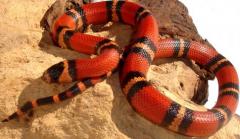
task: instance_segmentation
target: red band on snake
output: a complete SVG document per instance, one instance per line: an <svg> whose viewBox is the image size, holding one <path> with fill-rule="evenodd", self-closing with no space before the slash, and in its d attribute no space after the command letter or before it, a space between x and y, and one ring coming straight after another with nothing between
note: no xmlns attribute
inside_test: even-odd
<svg viewBox="0 0 240 139"><path fill-rule="evenodd" d="M92 59L86 59L66 60L50 67L43 75L44 80L50 82L70 82L80 80L74 86L63 92L56 95L29 101L22 106L18 111L9 116L4 122L20 117L35 107L48 104L56 103L73 97L109 76L113 70L117 68L120 58L120 52L118 46L115 42L105 38L83 34L78 30L85 30L88 24L99 24L106 23L110 21L123 23L132 26L136 30L128 47L124 51L120 67L120 82L124 94L135 111L147 119L156 124L178 133L189 136L208 136L214 133L227 123L235 112L238 103L239 83L237 74L232 64L224 57L212 48L197 42L178 39L167 39L159 40L158 27L155 19L150 12L138 4L126 1L107 1L88 4L81 7L79 6L68 11L57 19L52 30L52 36L54 41L62 48L69 48L81 53L90 54L97 54L98 56ZM177 58L181 57L194 60L211 72L215 74L218 80L219 88L219 94L217 103L213 108L206 111L195 111L183 106L163 95L147 81L146 74L150 65L155 58Z"/></svg>

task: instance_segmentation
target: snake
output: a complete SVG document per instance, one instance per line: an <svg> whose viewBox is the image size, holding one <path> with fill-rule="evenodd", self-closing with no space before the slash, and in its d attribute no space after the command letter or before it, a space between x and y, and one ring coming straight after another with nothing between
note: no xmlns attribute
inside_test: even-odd
<svg viewBox="0 0 240 139"><path fill-rule="evenodd" d="M56 95L40 98L26 102L11 115L1 122L7 122L13 119L18 119L24 117L30 111L39 106L58 103L65 100L73 98L88 88L102 81L111 75L115 70L119 69L119 78L122 91L127 100L134 110L143 117L155 124L177 133L187 136L203 137L212 135L222 127L227 124L235 112L238 104L239 92L239 82L237 73L233 65L224 56L220 54L213 48L199 42L182 39L175 39L171 38L161 39L159 33L157 22L151 12L142 6L133 2L112 0L86 4L82 6L76 5L75 8L68 10L53 22L53 26L51 33L53 40L59 48L67 48L85 54L94 54L98 56L91 58L82 58L70 60L65 60L54 65L47 69L42 75L42 79L49 83L68 83L77 81L72 87ZM195 61L205 69L215 75L218 81L219 91L218 99L214 107L205 111L197 111L182 105L177 102L170 99L163 94L147 80L146 75L153 60L160 58L183 58ZM83 33L89 24L97 25L109 22L117 22L132 26L134 30L132 37L128 45L122 50L116 42L104 37L93 36Z"/></svg>

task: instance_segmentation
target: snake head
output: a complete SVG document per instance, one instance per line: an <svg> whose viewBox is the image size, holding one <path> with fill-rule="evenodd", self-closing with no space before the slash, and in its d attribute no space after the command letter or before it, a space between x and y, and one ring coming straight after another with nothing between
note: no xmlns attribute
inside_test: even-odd
<svg viewBox="0 0 240 139"><path fill-rule="evenodd" d="M61 75L64 70L64 64L65 63L61 62L59 63L58 63L54 65L49 68L43 73L42 78L43 80L49 83L54 83L59 82L59 79Z"/></svg>
<svg viewBox="0 0 240 139"><path fill-rule="evenodd" d="M76 80L76 73L75 64L75 60L66 60L61 62L60 62L54 65L49 68L43 73L42 78L43 80L49 83L68 83Z"/></svg>

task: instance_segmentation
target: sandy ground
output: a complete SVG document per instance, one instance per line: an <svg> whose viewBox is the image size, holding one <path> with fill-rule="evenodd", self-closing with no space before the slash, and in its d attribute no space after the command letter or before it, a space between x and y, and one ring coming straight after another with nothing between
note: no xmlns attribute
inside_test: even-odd
<svg viewBox="0 0 240 139"><path fill-rule="evenodd" d="M151 139L166 138L181 138L186 139L189 137L184 137L166 130L147 121L134 112L121 92L118 79L118 73L116 73L105 81L87 90L81 95L71 100L62 103L58 105L44 106L35 110L33 121L28 123L14 121L0 125L0 137L6 139L10 138L37 139L72 139L77 138L84 139L133 138ZM0 2L0 51L1 55L0 60L0 118L2 119L16 110L17 106L21 105L28 100L41 97L55 94L69 87L70 85L47 84L39 78L45 70L52 65L64 59L72 59L86 56L68 50L64 50L54 47L48 35L40 27L40 21L46 11L54 1L52 0L24 0L18 1L6 0ZM149 80L154 84L158 86L160 90L167 89L173 92L178 99L181 98L185 104L192 96L192 94L198 81L198 76L185 62L173 60L159 60L152 66L148 75ZM115 24L107 28L111 31L103 31L98 34L114 39L123 46L127 43L132 29L128 26ZM239 137L239 126L233 128L229 125L234 124L239 125L237 118L233 118L228 125L210 138L220 138L223 134L232 138ZM166 90L167 95L172 95ZM191 83L188 82L191 77Z"/></svg>

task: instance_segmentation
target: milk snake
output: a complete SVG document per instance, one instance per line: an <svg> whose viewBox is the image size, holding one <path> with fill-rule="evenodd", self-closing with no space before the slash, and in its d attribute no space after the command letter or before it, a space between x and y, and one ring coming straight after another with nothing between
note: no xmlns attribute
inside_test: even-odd
<svg viewBox="0 0 240 139"><path fill-rule="evenodd" d="M214 133L227 123L235 112L238 102L239 84L237 74L232 64L224 57L212 48L197 42L180 39L159 39L159 35L158 26L154 17L150 12L138 4L126 1L107 1L88 4L81 7L77 6L73 9L67 11L55 21L51 34L54 41L62 48L68 48L86 54L97 54L98 56L92 59L86 59L66 60L54 65L45 71L42 77L44 81L58 83L79 81L69 89L56 95L37 99L27 102L14 113L1 122L5 122L22 117L34 108L38 106L49 104L58 103L64 100L69 99L81 93L86 89L103 80L113 72L120 65L119 77L122 90L127 99L135 111L147 119L156 124L178 133L189 136L208 136ZM218 80L219 88L219 94L217 102L213 108L206 111L195 111L179 104L163 95L147 81L146 74L152 61L159 58L167 58L185 58L194 60L209 71L215 74ZM89 24L102 24L110 21L119 22L132 26L135 30L129 45L125 48L121 59L121 51L117 43L106 38L93 36L81 33L80 31L84 31Z"/></svg>

